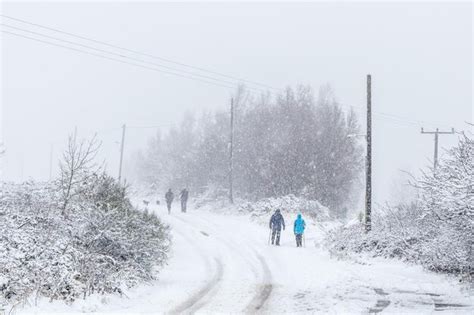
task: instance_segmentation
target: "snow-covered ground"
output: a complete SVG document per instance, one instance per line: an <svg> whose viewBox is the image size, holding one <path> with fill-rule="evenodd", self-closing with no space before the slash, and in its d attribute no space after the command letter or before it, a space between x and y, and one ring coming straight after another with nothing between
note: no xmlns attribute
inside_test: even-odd
<svg viewBox="0 0 474 315"><path fill-rule="evenodd" d="M431 313L436 310L448 313L474 313L472 291L462 288L453 278L425 271L421 267L409 265L398 261L379 259L361 259L357 261L339 260L320 247L323 233L317 226L309 224L307 231L305 248L296 248L291 227L293 222L287 222L288 228L282 233L282 245L278 247L268 245L269 231L266 227L250 220L248 215L226 215L191 209L185 214L179 213L176 204L170 216L162 205L151 209L172 227L173 241L172 257L156 282L126 291L127 297L109 296L93 296L86 300L79 300L70 307L61 302L38 301L37 305L19 309L18 313L61 313L83 312L112 313L230 313L356 313ZM294 219L287 215L286 220Z"/></svg>

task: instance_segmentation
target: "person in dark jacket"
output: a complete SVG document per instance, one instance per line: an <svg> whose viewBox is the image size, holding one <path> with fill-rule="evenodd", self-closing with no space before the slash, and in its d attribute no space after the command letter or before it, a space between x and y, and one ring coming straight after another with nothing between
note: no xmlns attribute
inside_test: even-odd
<svg viewBox="0 0 474 315"><path fill-rule="evenodd" d="M302 238L305 228L306 225L304 220L301 215L302 214L298 214L297 217L297 218L294 223L294 232L296 240L296 243L297 247L302 247Z"/></svg>
<svg viewBox="0 0 474 315"><path fill-rule="evenodd" d="M181 191L180 195L181 205L181 209L184 214L186 211L186 207L189 193L187 189L185 188Z"/></svg>
<svg viewBox="0 0 474 315"><path fill-rule="evenodd" d="M281 229L285 230L285 224L283 216L281 214L279 209L277 209L270 219L269 226L272 231L271 237L271 241L272 245L274 244L278 246L280 245L280 239Z"/></svg>
<svg viewBox="0 0 474 315"><path fill-rule="evenodd" d="M167 205L168 213L170 214L171 209L171 205L174 198L174 195L171 189L171 187L165 195L165 197Z"/></svg>

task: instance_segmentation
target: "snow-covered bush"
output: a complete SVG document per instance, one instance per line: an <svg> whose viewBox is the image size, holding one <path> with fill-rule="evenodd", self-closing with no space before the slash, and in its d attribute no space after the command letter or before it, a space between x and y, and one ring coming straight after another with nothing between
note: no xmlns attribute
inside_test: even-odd
<svg viewBox="0 0 474 315"><path fill-rule="evenodd" d="M331 249L340 252L348 253L353 252L359 253L364 252L369 252L376 256L403 258L417 260L414 250L414 244L418 243L416 231L418 227L415 225L418 211L414 203L409 205L400 205L393 208L387 207L376 208L372 214L372 231L369 233L365 233L365 226L360 222L351 222L344 226L329 233L327 241Z"/></svg>
<svg viewBox="0 0 474 315"><path fill-rule="evenodd" d="M285 220L295 217L299 213L303 214L305 218L310 219L315 222L321 222L330 220L330 210L317 201L307 199L303 197L298 197L292 194L280 197L263 198L255 202L243 200L239 198L235 199L233 204L229 203L228 192L217 188L212 185L205 193L194 198L194 208L198 210L204 210L221 213L228 213L244 215L250 215L251 220L263 224L267 224L269 219L276 209L280 209Z"/></svg>
<svg viewBox="0 0 474 315"><path fill-rule="evenodd" d="M435 271L473 275L474 260L474 141L463 134L460 139L458 146L450 150L447 158L443 159L436 169L432 169L414 183L419 189L419 196L416 202L409 205L389 206L374 211L372 231L366 235L361 224L356 224L338 230L332 233L329 239L329 244L333 250L349 252L353 251L358 252L367 251L377 255L392 257L398 257L421 263L428 268Z"/></svg>
<svg viewBox="0 0 474 315"><path fill-rule="evenodd" d="M132 207L126 196L125 189L109 176L93 174L88 179L74 195L68 197L67 208L67 215L64 215L64 195L58 183L46 183L3 184L0 188L0 277L0 304L13 305L28 298L43 297L72 301L95 292L102 293L122 292L124 288L152 279L157 275L158 267L165 264L170 243L168 227L162 224L155 216L142 213Z"/></svg>
<svg viewBox="0 0 474 315"><path fill-rule="evenodd" d="M238 211L250 213L253 218L263 217L268 218L276 209L280 209L284 214L289 213L294 214L301 213L317 220L318 221L327 221L329 218L329 209L321 205L318 201L310 200L290 194L290 195L274 198L265 198L255 202L244 202L238 206Z"/></svg>
<svg viewBox="0 0 474 315"><path fill-rule="evenodd" d="M200 208L208 206L212 203L212 207L227 208L235 208L229 201L229 191L226 189L222 189L215 185L208 185L205 189L203 193L201 193L195 197L192 201L195 208ZM237 197L234 203L238 204L242 201Z"/></svg>

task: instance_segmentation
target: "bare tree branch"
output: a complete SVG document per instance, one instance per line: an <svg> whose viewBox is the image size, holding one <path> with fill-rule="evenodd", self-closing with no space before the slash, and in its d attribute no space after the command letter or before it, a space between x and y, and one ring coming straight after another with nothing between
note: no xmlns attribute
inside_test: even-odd
<svg viewBox="0 0 474 315"><path fill-rule="evenodd" d="M80 184L90 178L91 175L99 172L100 168L95 162L101 144L97 139L95 135L89 140L78 140L76 134L68 136L68 143L66 151L63 154L63 158L60 164L60 185L62 192L62 215L65 216L69 200L80 192Z"/></svg>

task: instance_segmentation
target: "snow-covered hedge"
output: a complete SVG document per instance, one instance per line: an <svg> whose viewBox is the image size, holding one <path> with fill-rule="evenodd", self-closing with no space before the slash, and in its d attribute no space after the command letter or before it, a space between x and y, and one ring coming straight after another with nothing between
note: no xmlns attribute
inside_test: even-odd
<svg viewBox="0 0 474 315"><path fill-rule="evenodd" d="M301 213L306 217L318 222L327 221L330 219L330 210L326 207L322 205L317 201L307 199L303 197L298 197L292 194L284 196L278 197L263 198L257 201L246 201L239 198L235 199L233 204L229 203L227 192L219 190L214 187L210 187L206 192L193 199L195 209L202 209L222 213L228 213L249 215L253 221L267 224L270 217L276 209L280 209L284 217L288 215L296 217L296 214Z"/></svg>
<svg viewBox="0 0 474 315"><path fill-rule="evenodd" d="M458 146L449 151L448 157L441 161L437 169L425 174L414 183L419 187L420 194L418 200L410 205L401 205L394 207L379 208L374 211L372 230L369 234L364 233L362 225L358 224L336 230L329 237L329 245L333 250L345 252L370 252L376 255L391 257L398 257L420 263L432 270L437 271L473 276L474 257L474 141L466 136L462 136Z"/></svg>
<svg viewBox="0 0 474 315"><path fill-rule="evenodd" d="M415 230L417 227L411 224L407 224L408 222L415 223L415 205L407 205L405 206L398 206L395 211L393 208L389 213L386 208L380 208L374 209L372 217L372 231L369 233L365 233L365 225L359 222L352 222L331 232L326 240L331 249L340 252L349 253L354 252L358 253L365 252L371 253L375 256L381 256L389 258L399 258L411 260L418 260L415 250L415 246L420 242ZM403 222L400 220L403 216Z"/></svg>
<svg viewBox="0 0 474 315"><path fill-rule="evenodd" d="M269 217L276 209L280 209L284 213L290 213L294 214L301 213L306 216L316 219L318 221L325 221L329 220L329 209L320 204L318 201L310 200L290 194L285 196L274 198L265 198L255 202L247 202L241 203L238 207L238 211L250 213L254 218L263 217Z"/></svg>
<svg viewBox="0 0 474 315"><path fill-rule="evenodd" d="M0 304L12 305L23 302L28 298L44 297L69 301L84 297L93 293L122 293L123 289L154 278L160 266L166 262L167 254L170 243L168 227L162 224L157 217L140 212L134 209L125 195L125 190L110 177L104 174L93 176L69 202L67 216L62 215L62 196L57 184L34 183L30 182L22 184L1 184L0 192Z"/></svg>

